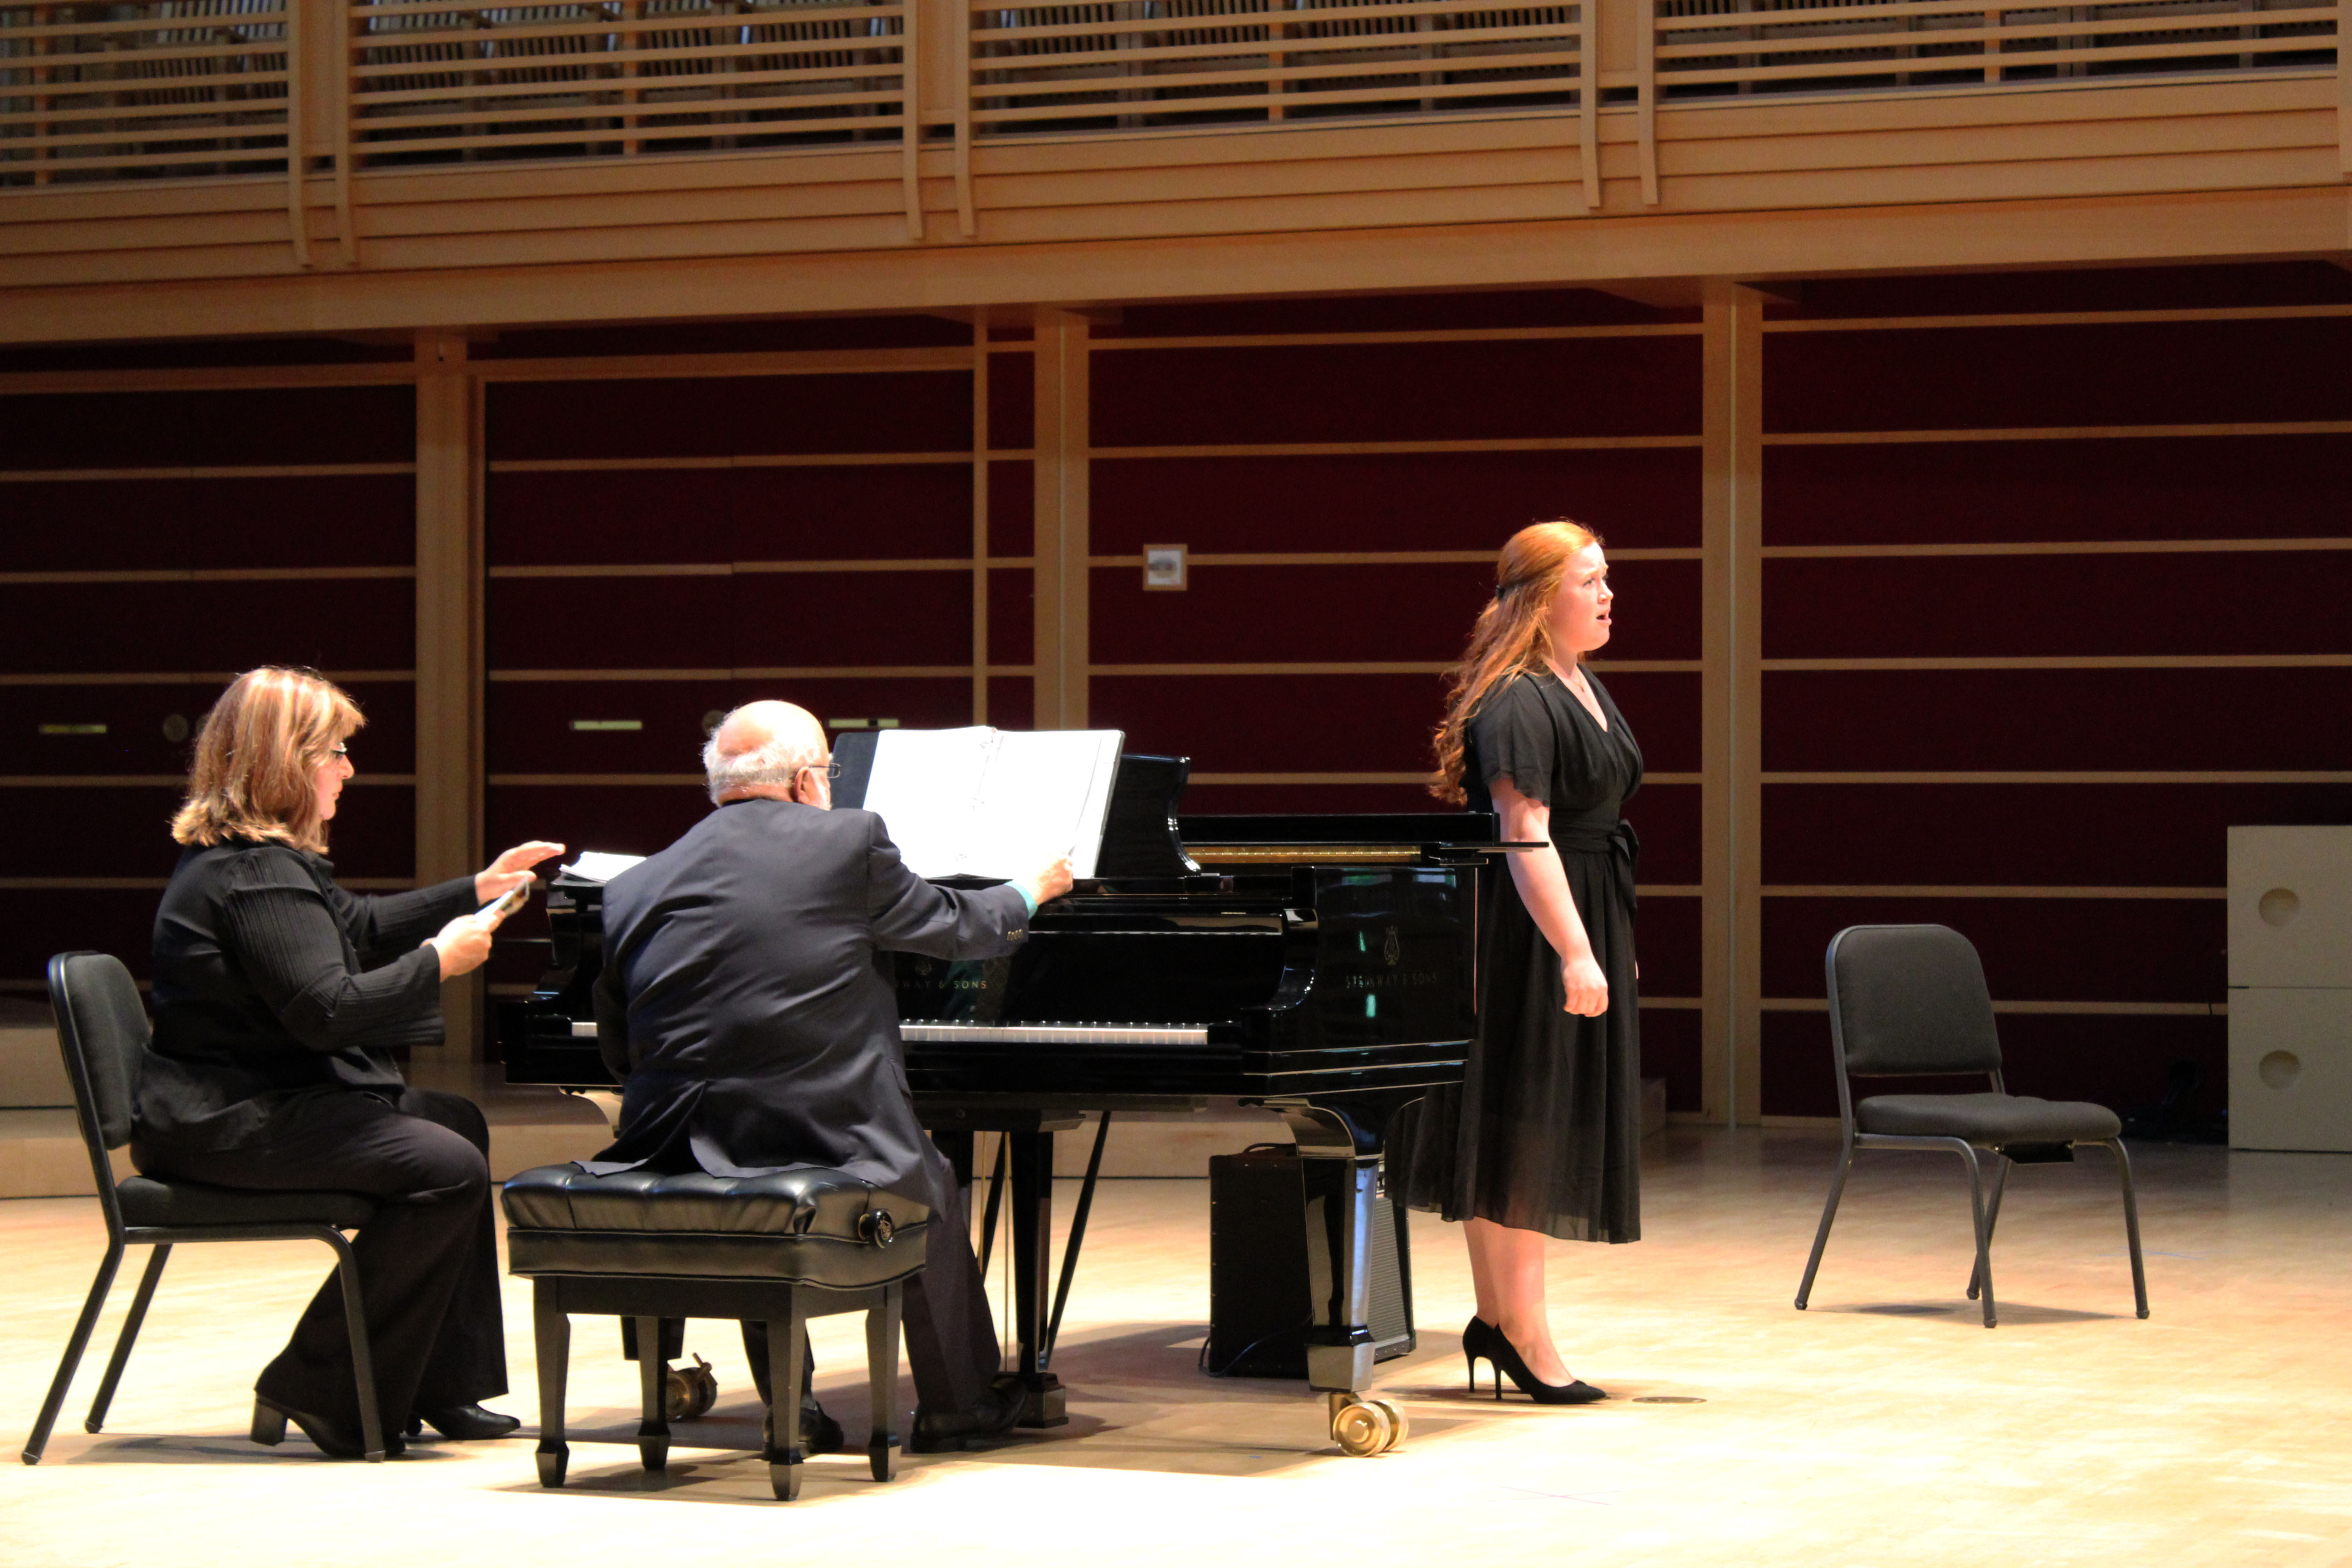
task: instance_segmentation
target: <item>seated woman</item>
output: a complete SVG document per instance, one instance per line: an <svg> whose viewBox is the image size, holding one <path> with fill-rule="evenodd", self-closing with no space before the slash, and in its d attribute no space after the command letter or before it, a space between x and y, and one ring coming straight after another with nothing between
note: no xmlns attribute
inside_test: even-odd
<svg viewBox="0 0 2352 1568"><path fill-rule="evenodd" d="M341 791L354 773L343 743L364 721L348 695L312 672L267 667L238 677L207 714L196 740L187 797L172 827L184 851L163 897L153 932L153 1049L136 1098L132 1158L142 1173L231 1187L362 1192L383 1205L354 1244L388 1451L418 1418L451 1438L503 1436L520 1423L479 1405L507 1389L485 1119L464 1097L407 1087L391 1050L441 1043L440 984L483 963L497 920L478 907L532 882L531 868L563 847L537 841L507 851L481 874L399 894L365 898L338 888L323 851ZM331 1276L256 1384L255 1440L274 1445L291 1419L329 1456L357 1458L364 1450L341 1295Z"/></svg>

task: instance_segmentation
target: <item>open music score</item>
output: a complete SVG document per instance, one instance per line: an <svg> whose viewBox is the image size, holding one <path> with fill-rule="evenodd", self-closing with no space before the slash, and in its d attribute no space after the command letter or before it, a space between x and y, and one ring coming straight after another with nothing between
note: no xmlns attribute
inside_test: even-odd
<svg viewBox="0 0 2352 1568"><path fill-rule="evenodd" d="M871 766L859 804L880 816L908 868L929 879L960 876L1009 879L1028 874L1066 854L1077 878L1094 876L1124 736L1119 731L1009 731L978 726L949 730L892 730L873 736ZM835 750L845 750L865 737L844 735Z"/></svg>

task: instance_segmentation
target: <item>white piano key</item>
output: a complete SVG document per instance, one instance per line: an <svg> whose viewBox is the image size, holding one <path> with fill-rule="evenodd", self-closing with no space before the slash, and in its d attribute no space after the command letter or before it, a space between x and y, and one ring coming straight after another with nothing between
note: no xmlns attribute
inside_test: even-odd
<svg viewBox="0 0 2352 1568"><path fill-rule="evenodd" d="M902 1037L910 1043L994 1043L1055 1045L1208 1045L1208 1027L1097 1024L1034 1024L983 1025L929 1022L908 1022L902 1025Z"/></svg>

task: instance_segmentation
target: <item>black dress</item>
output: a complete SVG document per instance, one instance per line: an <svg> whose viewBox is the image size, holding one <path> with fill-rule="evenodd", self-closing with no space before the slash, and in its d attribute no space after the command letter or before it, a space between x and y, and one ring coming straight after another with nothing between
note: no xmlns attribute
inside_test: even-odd
<svg viewBox="0 0 2352 1568"><path fill-rule="evenodd" d="M1633 933L1636 838L1618 808L1638 788L1643 763L1630 728L1599 680L1587 677L1610 724L1605 731L1556 676L1547 672L1509 677L1486 698L1465 729L1464 784L1471 810L1492 810L1489 783L1507 776L1524 796L1550 806L1550 831L1575 905L1609 986L1609 1009L1597 1018L1566 1013L1559 960L1528 910L1507 869L1486 878L1480 924L1478 1026L1463 1085L1433 1092L1392 1142L1391 1188L1412 1206L1574 1240L1628 1242L1639 1239L1639 1031Z"/></svg>

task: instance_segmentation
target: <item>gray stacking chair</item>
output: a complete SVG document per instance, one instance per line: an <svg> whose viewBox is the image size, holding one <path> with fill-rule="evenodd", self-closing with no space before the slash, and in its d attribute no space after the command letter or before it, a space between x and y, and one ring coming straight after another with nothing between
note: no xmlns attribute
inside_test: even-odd
<svg viewBox="0 0 2352 1568"><path fill-rule="evenodd" d="M116 1183L108 1152L129 1142L138 1075L151 1036L136 984L120 960L87 952L58 954L49 963L47 979L63 1061L71 1084L107 1231L107 1250L23 1454L26 1466L37 1464L129 1244L153 1247L85 1426L99 1433L173 1247L181 1243L303 1239L320 1241L335 1252L350 1331L366 1458L380 1462L385 1452L355 1258L343 1233L374 1218L377 1205L365 1195L345 1193L234 1189L135 1175Z"/></svg>
<svg viewBox="0 0 2352 1568"><path fill-rule="evenodd" d="M1990 993L1976 949L1960 933L1941 925L1850 926L1832 939L1824 960L1843 1143L1795 1306L1805 1310L1853 1157L1865 1148L1957 1152L1970 1173L1977 1257L1967 1294L1981 1300L1984 1325L1997 1324L1989 1250L2009 1170L2012 1164L2070 1162L2076 1143L2100 1143L2112 1152L2118 1173L2138 1318L2149 1316L2132 1175L2116 1114L2089 1102L2059 1102L2006 1093ZM1881 1095L1854 1101L1851 1077L1971 1075L1989 1074L1991 1092ZM1996 1162L1989 1193L1978 1152L1981 1148Z"/></svg>

